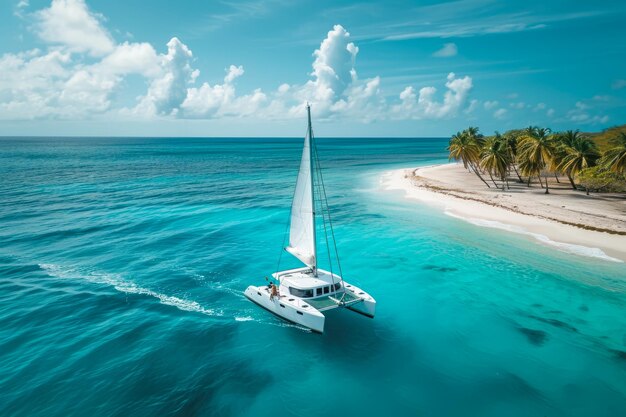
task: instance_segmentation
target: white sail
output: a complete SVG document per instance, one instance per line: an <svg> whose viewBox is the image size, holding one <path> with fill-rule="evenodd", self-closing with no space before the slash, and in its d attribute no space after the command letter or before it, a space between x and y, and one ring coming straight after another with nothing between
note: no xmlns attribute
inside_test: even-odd
<svg viewBox="0 0 626 417"><path fill-rule="evenodd" d="M307 106L309 113L309 125L305 138L299 173L297 179L296 187L292 204L290 224L289 246L285 249L309 267L316 268L316 260L315 226L314 209L313 184L312 159L311 150L312 132L310 118L310 110Z"/></svg>

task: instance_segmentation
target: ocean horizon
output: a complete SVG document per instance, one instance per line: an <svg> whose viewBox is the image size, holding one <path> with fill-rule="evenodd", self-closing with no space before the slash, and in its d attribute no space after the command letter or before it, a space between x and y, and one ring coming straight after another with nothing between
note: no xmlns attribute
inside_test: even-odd
<svg viewBox="0 0 626 417"><path fill-rule="evenodd" d="M393 415L400 416L623 416L626 398L626 264L570 251L530 236L452 216L435 207L406 199L403 193L384 189L385 174L395 169L447 163L447 138L316 138L345 279L367 290L378 301L376 318L370 319L342 310L328 312L323 336L286 322L249 302L242 294L248 285L262 285L272 272L300 265L287 254L281 254L302 147L302 138L144 137L2 137L0 142L0 416L199 415L203 416L326 415L336 412L365 416Z"/></svg>

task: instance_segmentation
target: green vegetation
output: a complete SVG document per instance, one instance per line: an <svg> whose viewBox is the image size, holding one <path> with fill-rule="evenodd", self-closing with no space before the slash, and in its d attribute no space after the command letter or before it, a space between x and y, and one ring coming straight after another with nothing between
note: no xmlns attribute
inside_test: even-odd
<svg viewBox="0 0 626 417"><path fill-rule="evenodd" d="M513 170L519 182L526 182L530 188L533 178L538 179L540 186L549 194L548 176L554 175L558 183L558 174L566 175L573 189L581 188L587 191L602 192L626 192L626 126L609 129L597 135L582 134L578 131L553 132L549 129L533 126L523 129L509 131L503 134L496 132L494 136L484 137L477 127L471 127L452 136L448 148L450 158L462 162L465 168L477 175L486 186L491 188L490 184L482 176L487 174L495 187L499 188L496 179L500 181L502 190L509 187L509 177Z"/></svg>
<svg viewBox="0 0 626 417"><path fill-rule="evenodd" d="M616 126L603 130L605 131L594 133L587 133L584 135L588 136L595 141L601 151L606 151L610 147L610 143L611 139L618 137L620 133L626 133L626 125L619 125L621 126Z"/></svg>

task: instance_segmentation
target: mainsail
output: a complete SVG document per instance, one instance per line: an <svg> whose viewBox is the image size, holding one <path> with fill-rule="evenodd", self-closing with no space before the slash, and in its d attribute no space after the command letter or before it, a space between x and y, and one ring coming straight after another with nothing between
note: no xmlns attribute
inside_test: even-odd
<svg viewBox="0 0 626 417"><path fill-rule="evenodd" d="M308 120L308 127L304 142L304 146L291 211L289 245L285 249L309 267L316 268L317 261L316 256L314 198L313 189L312 143L313 139L310 112L310 108L307 104Z"/></svg>

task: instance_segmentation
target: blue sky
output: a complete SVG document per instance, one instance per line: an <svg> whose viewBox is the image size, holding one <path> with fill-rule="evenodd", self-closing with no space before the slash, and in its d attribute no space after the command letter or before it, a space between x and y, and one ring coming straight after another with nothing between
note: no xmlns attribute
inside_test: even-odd
<svg viewBox="0 0 626 417"><path fill-rule="evenodd" d="M0 135L275 136L300 136L304 130L304 102L312 102L317 136L447 136L472 124L487 133L535 124L554 128L594 131L626 122L626 2L516 1L465 0L444 2L408 1L366 2L258 0L239 1L154 1L6 0L0 6Z"/></svg>

